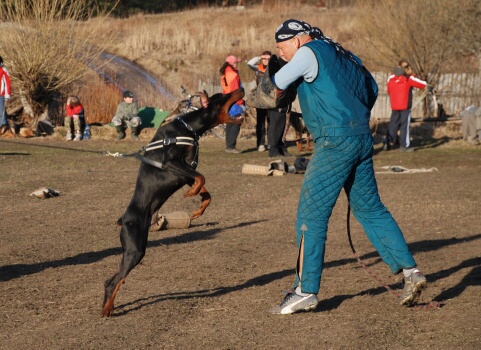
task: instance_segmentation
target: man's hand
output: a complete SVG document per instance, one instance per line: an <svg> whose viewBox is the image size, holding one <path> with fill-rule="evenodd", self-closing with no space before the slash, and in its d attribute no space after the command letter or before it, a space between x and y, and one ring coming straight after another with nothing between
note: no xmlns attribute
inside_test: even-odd
<svg viewBox="0 0 481 350"><path fill-rule="evenodd" d="M277 98L277 99L281 99L284 94L284 90L279 89L275 88L275 94Z"/></svg>

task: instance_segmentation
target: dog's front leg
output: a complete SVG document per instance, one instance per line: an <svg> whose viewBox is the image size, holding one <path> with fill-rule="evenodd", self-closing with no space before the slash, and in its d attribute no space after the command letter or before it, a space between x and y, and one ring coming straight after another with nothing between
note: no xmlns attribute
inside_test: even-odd
<svg viewBox="0 0 481 350"><path fill-rule="evenodd" d="M194 177L194 182L190 190L187 191L184 195L184 197L191 197L195 196L200 193L203 188L205 190L204 184L205 186L205 178L203 175L199 174L198 175ZM209 193L206 191L205 191L205 192Z"/></svg>
<svg viewBox="0 0 481 350"><path fill-rule="evenodd" d="M211 196L210 194L206 189L203 185L199 193L201 197L201 205L199 209L193 212L191 219L195 219L201 216L210 203L211 201Z"/></svg>
<svg viewBox="0 0 481 350"><path fill-rule="evenodd" d="M187 191L184 195L184 197L191 197L196 196L200 192L203 187L205 183L205 177L201 174L196 171L191 167L183 161L179 160L171 160L165 163L165 168L179 175L189 177L189 184L192 182L191 189Z"/></svg>

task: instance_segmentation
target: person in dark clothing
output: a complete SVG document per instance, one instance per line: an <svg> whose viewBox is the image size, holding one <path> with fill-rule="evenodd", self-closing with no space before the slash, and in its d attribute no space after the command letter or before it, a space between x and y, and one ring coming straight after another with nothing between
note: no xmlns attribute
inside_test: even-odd
<svg viewBox="0 0 481 350"><path fill-rule="evenodd" d="M266 126L268 111L268 109L256 108L256 146L258 151L262 152L266 150ZM248 67L255 72L255 78L257 84L259 79L263 76L266 70L271 55L271 51L264 51L261 56L256 56L247 62Z"/></svg>
<svg viewBox="0 0 481 350"><path fill-rule="evenodd" d="M276 157L285 156L289 155L285 147L284 141L283 139L286 126L286 109L273 109L268 111L267 115L268 121L268 141L269 157Z"/></svg>

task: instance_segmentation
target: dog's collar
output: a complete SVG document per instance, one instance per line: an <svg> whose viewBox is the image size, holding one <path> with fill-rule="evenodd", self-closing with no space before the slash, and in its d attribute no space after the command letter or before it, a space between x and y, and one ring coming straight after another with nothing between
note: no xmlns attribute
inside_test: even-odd
<svg viewBox="0 0 481 350"><path fill-rule="evenodd" d="M193 133L196 139L198 138L197 134L196 133L191 126L186 123L182 118L183 117L178 117L174 120L176 120L182 123L189 131Z"/></svg>

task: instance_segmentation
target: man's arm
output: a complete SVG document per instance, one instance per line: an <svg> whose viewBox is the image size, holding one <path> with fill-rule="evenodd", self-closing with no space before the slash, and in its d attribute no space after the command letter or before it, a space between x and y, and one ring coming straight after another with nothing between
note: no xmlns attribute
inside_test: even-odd
<svg viewBox="0 0 481 350"><path fill-rule="evenodd" d="M301 77L308 82L312 82L317 76L319 67L317 59L313 51L307 47L301 47L292 58L292 60L282 67L271 79L278 89L285 90L290 85L296 81Z"/></svg>
<svg viewBox="0 0 481 350"><path fill-rule="evenodd" d="M118 104L116 111L115 116L121 117L122 118L126 116L126 115L125 111L123 107L123 103L122 102Z"/></svg>
<svg viewBox="0 0 481 350"><path fill-rule="evenodd" d="M260 56L256 56L247 62L248 67L254 71L254 72L258 72L258 69L257 64L260 59Z"/></svg>
<svg viewBox="0 0 481 350"><path fill-rule="evenodd" d="M427 84L427 82L420 79L412 75L411 75L408 80L409 81L411 86L414 87L422 89L426 88Z"/></svg>
<svg viewBox="0 0 481 350"><path fill-rule="evenodd" d="M3 67L0 68L1 69L2 69L4 73L2 76L2 85L4 85L5 89L5 94L4 96L6 100L9 100L11 96L11 91L10 78L7 70Z"/></svg>

